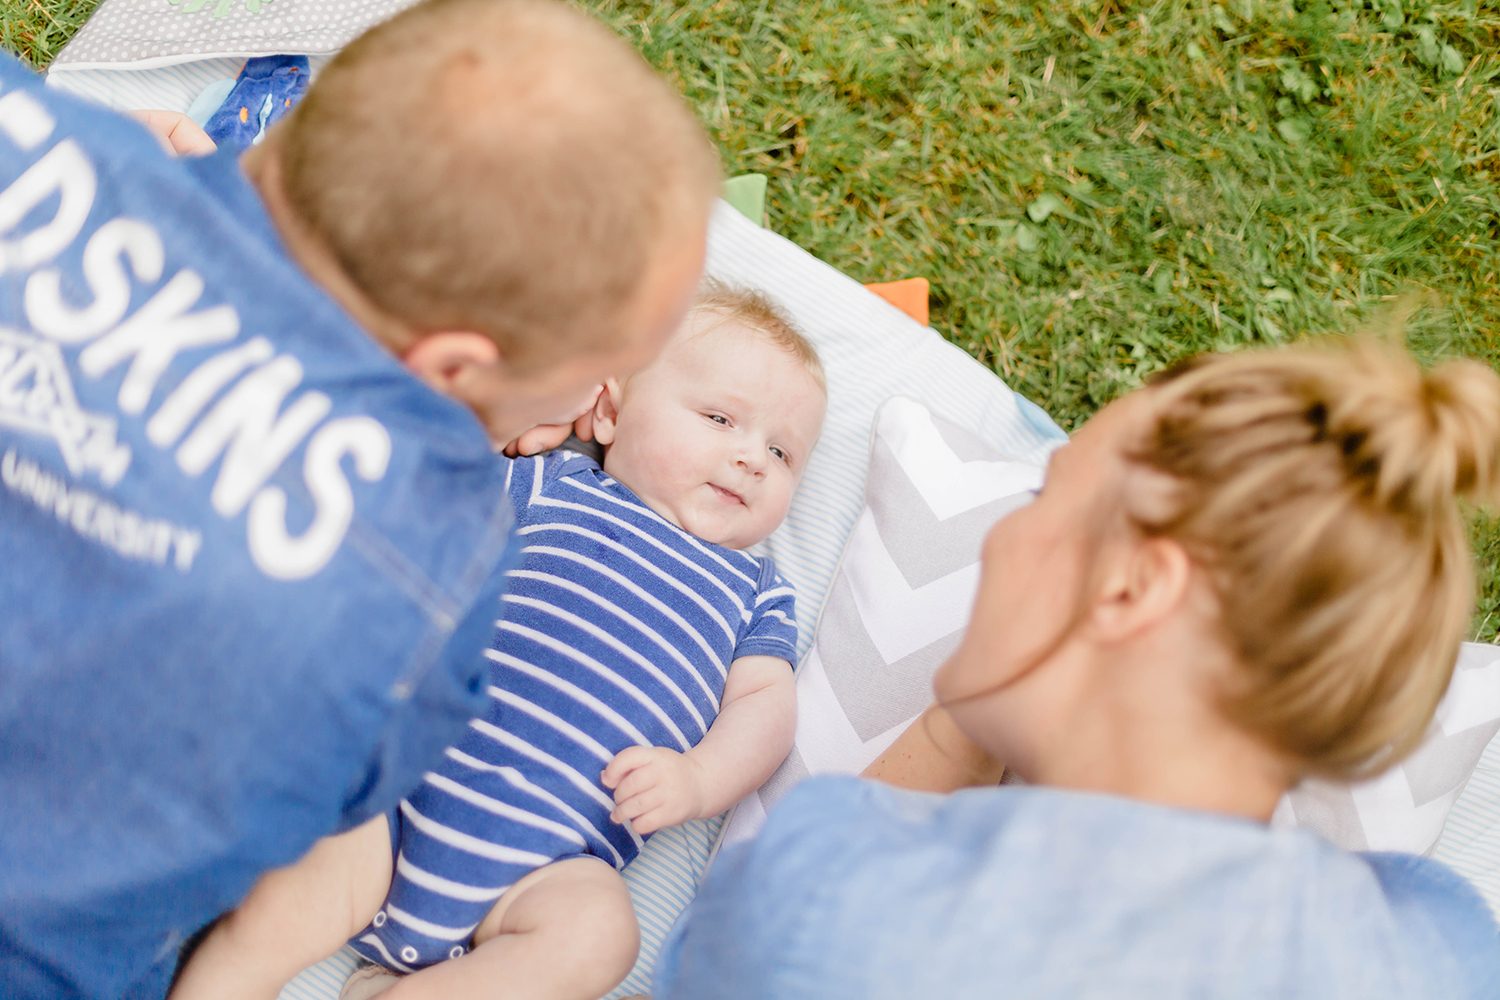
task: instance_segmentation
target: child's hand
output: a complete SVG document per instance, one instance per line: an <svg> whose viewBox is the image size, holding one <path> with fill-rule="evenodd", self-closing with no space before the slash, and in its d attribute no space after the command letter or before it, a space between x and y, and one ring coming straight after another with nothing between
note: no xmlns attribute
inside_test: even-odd
<svg viewBox="0 0 1500 1000"><path fill-rule="evenodd" d="M604 785L614 791L615 806L610 818L616 822L629 822L637 834L642 836L701 816L706 798L701 767L689 756L667 748L635 746L620 752L601 773Z"/></svg>
<svg viewBox="0 0 1500 1000"><path fill-rule="evenodd" d="M179 156L207 155L216 151L216 145L203 129L182 113L160 110L137 110L128 113L145 125L169 153Z"/></svg>

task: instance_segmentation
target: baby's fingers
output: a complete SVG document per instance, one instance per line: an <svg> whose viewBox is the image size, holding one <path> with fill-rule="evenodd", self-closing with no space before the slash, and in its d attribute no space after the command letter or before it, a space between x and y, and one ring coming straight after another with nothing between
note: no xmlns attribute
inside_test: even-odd
<svg viewBox="0 0 1500 1000"><path fill-rule="evenodd" d="M627 748L616 755L604 769L601 774L602 783L608 788L617 789L622 781L632 772L650 762L653 748L635 746Z"/></svg>
<svg viewBox="0 0 1500 1000"><path fill-rule="evenodd" d="M639 795L661 788L663 775L661 768L653 762L632 771L623 778L614 790L614 799L617 805Z"/></svg>
<svg viewBox="0 0 1500 1000"><path fill-rule="evenodd" d="M617 801L614 809L610 815L611 821L619 823L630 821L634 825L635 818L660 807L660 797L654 789L649 789Z"/></svg>
<svg viewBox="0 0 1500 1000"><path fill-rule="evenodd" d="M666 827L675 825L679 820L675 819L665 807L658 807L646 811L633 819L631 823L632 827L638 835L644 837Z"/></svg>

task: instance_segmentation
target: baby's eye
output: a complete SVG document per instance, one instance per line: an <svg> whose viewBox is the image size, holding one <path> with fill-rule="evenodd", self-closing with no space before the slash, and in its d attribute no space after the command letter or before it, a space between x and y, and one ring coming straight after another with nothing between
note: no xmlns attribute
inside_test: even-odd
<svg viewBox="0 0 1500 1000"><path fill-rule="evenodd" d="M702 414L707 419L722 426L728 426L729 422L728 418L721 414L707 412Z"/></svg>
<svg viewBox="0 0 1500 1000"><path fill-rule="evenodd" d="M789 465L791 461L790 455L783 449L778 446L771 446L769 450L777 459Z"/></svg>

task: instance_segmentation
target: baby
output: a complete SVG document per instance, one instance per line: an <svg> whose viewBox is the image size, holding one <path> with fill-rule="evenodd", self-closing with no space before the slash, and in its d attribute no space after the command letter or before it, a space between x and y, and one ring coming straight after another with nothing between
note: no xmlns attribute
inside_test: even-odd
<svg viewBox="0 0 1500 1000"><path fill-rule="evenodd" d="M794 596L769 561L743 552L780 526L821 428L827 396L816 352L768 301L754 293L715 288L704 294L658 360L623 384L606 384L593 410L593 434L604 449L603 465L567 450L509 462L508 483L520 544L490 656L490 706L394 814L322 842L299 863L263 878L241 908L217 927L182 973L173 1000L273 997L285 980L347 939L378 967L358 973L343 995L353 1000L389 990L389 997L599 997L627 975L636 957L638 928L619 871L656 829L721 812L764 781L790 750L795 720L791 663L795 655Z"/></svg>

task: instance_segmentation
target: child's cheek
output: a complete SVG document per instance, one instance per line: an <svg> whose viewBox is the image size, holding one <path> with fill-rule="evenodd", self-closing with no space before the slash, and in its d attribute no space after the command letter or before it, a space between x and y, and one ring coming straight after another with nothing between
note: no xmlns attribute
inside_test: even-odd
<svg viewBox="0 0 1500 1000"><path fill-rule="evenodd" d="M690 464L684 461L684 456L691 453L691 434L687 435L679 428L672 431L663 431L657 438L658 446L652 449L652 475L661 487L682 488L689 477Z"/></svg>
<svg viewBox="0 0 1500 1000"><path fill-rule="evenodd" d="M695 461L693 457L696 453L695 449L684 447L673 450L668 459L670 466L672 480L682 486L688 488L694 486L705 476L700 467L701 463Z"/></svg>

